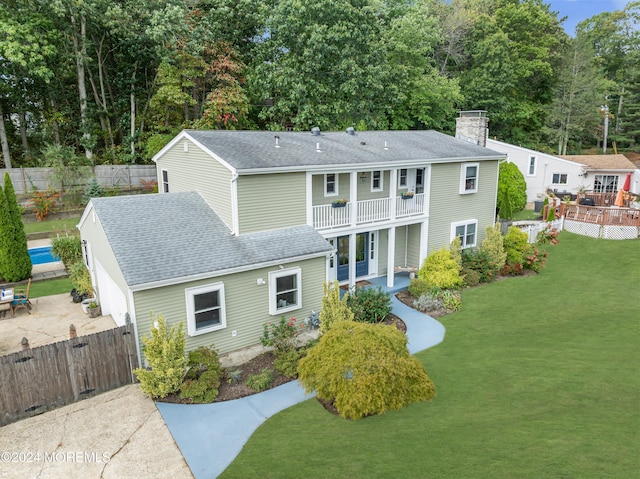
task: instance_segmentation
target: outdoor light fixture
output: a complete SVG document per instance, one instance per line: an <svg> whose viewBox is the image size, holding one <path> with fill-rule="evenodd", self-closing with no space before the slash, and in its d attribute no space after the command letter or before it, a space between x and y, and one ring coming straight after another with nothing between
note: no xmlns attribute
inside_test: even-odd
<svg viewBox="0 0 640 479"><path fill-rule="evenodd" d="M367 178L366 173L364 172L360 174L360 181L361 183L365 183L365 182Z"/></svg>

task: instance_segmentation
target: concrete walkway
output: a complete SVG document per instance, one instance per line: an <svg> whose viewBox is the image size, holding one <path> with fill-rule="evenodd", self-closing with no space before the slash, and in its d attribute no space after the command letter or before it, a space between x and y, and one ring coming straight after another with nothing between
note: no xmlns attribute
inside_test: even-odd
<svg viewBox="0 0 640 479"><path fill-rule="evenodd" d="M314 394L305 394L298 381L293 381L267 391L237 400L201 405L184 405L158 402L156 405L192 472L196 479L210 479L218 477L236 457L253 433L267 418L289 407L312 397ZM407 306L392 296L392 312L403 320L407 326L408 349L413 354L438 344L444 340L445 328L438 321ZM377 278L373 283L393 293L408 287L408 278L396 278L395 288L386 288L386 278Z"/></svg>

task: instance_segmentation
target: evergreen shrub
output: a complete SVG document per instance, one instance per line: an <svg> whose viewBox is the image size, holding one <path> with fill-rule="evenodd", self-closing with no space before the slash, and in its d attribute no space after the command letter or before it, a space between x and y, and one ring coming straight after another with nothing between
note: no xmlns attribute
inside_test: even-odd
<svg viewBox="0 0 640 479"><path fill-rule="evenodd" d="M221 366L218 353L215 349L201 346L188 354L187 370L184 381L180 389L180 397L190 399L195 403L211 403L217 398L223 374L223 369Z"/></svg>
<svg viewBox="0 0 640 479"><path fill-rule="evenodd" d="M156 324L151 330L151 335L143 338L143 351L149 368L138 368L133 370L141 384L141 390L154 399L165 397L180 390L184 379L188 360L185 353L186 339L182 323L179 323L177 329L175 325L169 329L163 316L159 313L156 317Z"/></svg>
<svg viewBox="0 0 640 479"><path fill-rule="evenodd" d="M341 321L333 324L330 330L321 337L319 343L308 351L307 356L300 360L298 368L300 382L307 392L315 391L319 399L332 402L341 416L350 419L359 419L366 416L383 413L387 410L399 409L414 402L429 400L435 396L435 387L420 361L408 353L406 336L394 327L349 321Z"/></svg>
<svg viewBox="0 0 640 479"><path fill-rule="evenodd" d="M379 287L366 287L364 288L357 288L353 293L348 296L346 303L353 312L354 316L353 321L375 323L383 322L387 317L391 311L391 296L389 292L384 291Z"/></svg>
<svg viewBox="0 0 640 479"><path fill-rule="evenodd" d="M322 308L319 315L320 323L320 329L321 333L325 333L330 330L333 324L342 321L353 321L354 314L347 304L348 298L348 293L345 293L342 299L340 297L340 289L338 281L334 281L333 285L328 282L324 282L324 295L322 301Z"/></svg>

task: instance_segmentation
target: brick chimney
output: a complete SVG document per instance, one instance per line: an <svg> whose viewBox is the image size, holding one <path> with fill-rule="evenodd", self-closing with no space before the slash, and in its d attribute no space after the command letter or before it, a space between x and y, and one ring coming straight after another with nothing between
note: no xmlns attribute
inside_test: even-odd
<svg viewBox="0 0 640 479"><path fill-rule="evenodd" d="M488 134L488 123L489 121L486 110L473 110L471 111L460 111L460 115L456 120L456 132L455 137L485 147Z"/></svg>

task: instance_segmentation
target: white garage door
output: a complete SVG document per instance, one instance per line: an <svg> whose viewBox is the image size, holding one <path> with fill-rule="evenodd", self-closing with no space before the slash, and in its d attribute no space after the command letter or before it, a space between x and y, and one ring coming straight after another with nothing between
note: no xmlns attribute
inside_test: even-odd
<svg viewBox="0 0 640 479"><path fill-rule="evenodd" d="M96 259L96 276L99 295L99 300L103 315L111 315L118 327L125 325L125 315L127 311L126 297Z"/></svg>

